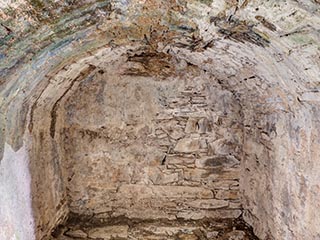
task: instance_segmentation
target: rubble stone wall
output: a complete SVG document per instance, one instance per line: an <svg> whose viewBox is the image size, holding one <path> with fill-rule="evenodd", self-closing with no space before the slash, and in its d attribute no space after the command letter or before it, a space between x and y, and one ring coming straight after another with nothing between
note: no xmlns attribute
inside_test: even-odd
<svg viewBox="0 0 320 240"><path fill-rule="evenodd" d="M231 92L219 88L215 78L193 68L184 69L185 73L164 79L126 75L121 74L123 66L118 66L120 73L111 72L109 68L101 70L81 83L79 88L65 104L65 118L66 124L62 131L66 134L64 143L67 164L70 211L82 215L92 215L103 218L125 216L129 218L152 219L164 218L168 219L237 218L241 213L241 199L239 193L240 165L242 154L243 129L240 106Z"/></svg>
<svg viewBox="0 0 320 240"><path fill-rule="evenodd" d="M255 1L199 0L178 1L156 0L54 1L36 0L2 0L0 5L0 178L5 180L0 186L5 194L0 197L0 220L5 219L5 223L0 222L0 233L6 238L32 239L32 227L36 239L44 239L50 235L52 230L68 213L68 199L73 199L71 209L86 213L93 212L88 199L96 199L86 186L72 185L77 178L86 177L92 186L101 186L105 179L119 178L123 181L111 197L115 199L120 190L127 192L135 187L149 186L140 190L155 192L156 199L170 199L167 187L181 187L181 196L191 188L202 196L202 190L212 192L212 199L226 189L217 189L213 186L204 186L205 181L213 185L219 170L234 169L222 150L203 156L204 138L208 138L207 149L225 149L224 141L229 141L230 136L222 133L215 141L215 129L227 129L236 137L239 131L229 125L228 120L243 119L243 156L232 155L240 164L240 186L245 220L253 226L256 234L262 239L319 239L319 163L319 48L320 9L318 0ZM140 84L143 98L149 95L144 111L131 106L137 97L127 92L130 101L113 100L113 104L121 109L120 103L129 105L134 115L121 118L118 110L110 117L96 109L111 109L104 98L96 97L96 103L86 107L85 117L79 113L79 120L64 117L63 111L72 115L72 110L64 109L64 102L83 80L99 72L101 56L105 61L127 55L127 50L137 44L153 50L149 55L143 56L139 53L128 56L130 66L122 76L131 84L149 79L148 83ZM156 128L168 126L165 120L157 122L158 112L166 115L170 105L164 106L156 94L161 91L154 87L175 80L178 72L187 72L194 67L217 79L205 94L207 103L213 110L207 109L204 116L198 112L195 116L177 117L172 132L159 133ZM115 169L119 176L105 177L105 172L94 181L88 177L97 159L111 159L108 155L94 156L92 149L84 149L94 143L99 147L105 143L119 164ZM220 101L222 91L233 96L241 106L243 114L219 114L220 120L206 116L221 111L215 104ZM72 176L71 163L79 159L75 168L85 160L91 163L77 176ZM186 132L188 122L192 129L193 121L199 128L208 122L213 130ZM114 146L129 149L132 156L121 163L121 150L117 155ZM213 157L222 164L221 168L203 165L201 160ZM33 221L25 228L18 228L21 217L32 214ZM179 162L178 154L195 163L169 165L170 160ZM119 67L108 72L105 65L99 74L118 76ZM138 154L138 161L131 165L138 149L142 152L154 151L154 156ZM178 98L188 85L176 85L180 89L168 99ZM231 199L228 206L205 212L225 211L231 208ZM143 165L145 172L137 174L132 170ZM140 115L134 116L136 112L149 117L146 124ZM131 138L125 139L122 129L128 130ZM77 156L75 149L84 154L91 152L90 156ZM110 131L111 125L119 128L121 133ZM192 152L182 152L186 145L193 148ZM133 172L124 177L120 176L125 169ZM119 122L107 122L114 116L118 116ZM106 163L97 170L113 168ZM198 72L188 77L195 79L202 75ZM155 146L145 144L151 137ZM181 212L190 217L183 204ZM237 147L230 147L230 151L238 154ZM219 100L211 100L217 90ZM136 202L129 196L126 204ZM65 148L67 141L70 137L70 149ZM117 93L116 89L109 92L106 87L104 93ZM98 121L91 126L84 121ZM128 120L132 126L119 124ZM194 204L190 208L202 213ZM186 126L175 124L186 120ZM215 199L219 204L227 199ZM201 99L194 98L192 106ZM89 97L79 101L90 102ZM156 111L147 111L151 105ZM12 211L18 205L23 208ZM178 138L181 131L185 136ZM142 137L134 140L133 135ZM180 79L190 79L184 75ZM225 102L234 102L228 98ZM104 130L97 127L109 127Z"/></svg>

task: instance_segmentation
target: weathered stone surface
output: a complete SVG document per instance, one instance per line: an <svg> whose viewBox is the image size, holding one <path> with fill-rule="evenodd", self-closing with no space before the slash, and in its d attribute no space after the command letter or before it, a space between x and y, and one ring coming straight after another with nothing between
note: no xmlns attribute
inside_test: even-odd
<svg viewBox="0 0 320 240"><path fill-rule="evenodd" d="M239 185L220 190L241 191L243 199L244 215L261 239L319 239L320 219L318 215L319 203L319 130L319 0L255 1L192 1L105 1L85 0L81 1L3 0L0 5L0 160L0 176L4 177L0 200L0 236L6 239L46 239L56 225L67 217L69 209L81 213L112 212L111 202L122 207L117 190L123 185L190 186L215 190L214 183L221 181L238 181ZM239 161L241 172L231 163L208 169L199 159L231 155ZM166 157L175 153L185 156L187 146L192 146L193 163L188 161L170 164ZM162 215L176 214L165 208L170 202L164 202L159 210ZM21 227L20 220L30 217L31 221ZM141 205L131 199L125 207ZM27 176L32 176L28 185L20 184L21 178L27 182ZM183 139L194 139L198 144L186 143ZM27 158L28 167L18 163Z"/></svg>
<svg viewBox="0 0 320 240"><path fill-rule="evenodd" d="M210 185L211 186L215 189L228 189L239 188L239 182L237 181L233 181L225 180L227 181L223 181L211 182Z"/></svg>
<svg viewBox="0 0 320 240"><path fill-rule="evenodd" d="M198 139L187 139L185 138L178 141L177 144L174 149L175 152L190 153L198 151L200 147L200 144Z"/></svg>
<svg viewBox="0 0 320 240"><path fill-rule="evenodd" d="M190 166L193 167L195 163L195 157L191 155L192 156L188 156L184 155L183 156L177 155L168 155L166 158L167 165L172 166L170 167L181 168Z"/></svg>
<svg viewBox="0 0 320 240"><path fill-rule="evenodd" d="M121 225L117 226L114 226L104 227L92 229L88 232L88 237L92 239L105 239L107 240L116 238L117 239L127 239L128 237L128 226L126 225L123 226Z"/></svg>
<svg viewBox="0 0 320 240"><path fill-rule="evenodd" d="M196 118L189 118L186 125L185 132L188 133L193 133L198 131L198 127L197 125L199 120Z"/></svg>
<svg viewBox="0 0 320 240"><path fill-rule="evenodd" d="M218 155L227 155L231 154L236 156L239 150L240 146L234 145L236 144L232 142L224 139L220 139L211 143L210 145L213 149L213 152Z"/></svg>
<svg viewBox="0 0 320 240"><path fill-rule="evenodd" d="M184 175L187 180L196 181L201 182L202 180L205 181L229 180L235 180L239 179L239 177L240 169L226 169L218 168L216 169L211 170L197 169L187 169L184 171Z"/></svg>
<svg viewBox="0 0 320 240"><path fill-rule="evenodd" d="M215 195L215 198L220 199L228 199L235 200L240 198L239 193L239 191L237 190L218 190Z"/></svg>
<svg viewBox="0 0 320 240"><path fill-rule="evenodd" d="M226 234L226 239L231 240L247 240L248 238L245 233L244 231L236 230L235 230L231 232Z"/></svg>
<svg viewBox="0 0 320 240"><path fill-rule="evenodd" d="M199 198L201 199L212 198L214 194L210 190L198 187L176 186L155 186L149 185L151 186L139 185L122 185L119 189L120 195L127 198L131 198L135 197L139 199L147 198L151 197L156 198L169 198L186 199L191 198L195 199Z"/></svg>
<svg viewBox="0 0 320 240"><path fill-rule="evenodd" d="M218 231L210 231L212 232L207 232L206 235L208 239L213 239L217 237L219 233Z"/></svg>
<svg viewBox="0 0 320 240"><path fill-rule="evenodd" d="M187 204L192 207L200 209L216 209L226 207L228 207L229 204L228 201L212 199L208 200L197 200L189 202Z"/></svg>
<svg viewBox="0 0 320 240"><path fill-rule="evenodd" d="M177 234L182 231L191 233L199 227L195 226L191 227L187 226L184 227L180 226L169 227L167 226L147 226L143 228L143 230L154 233L156 235L160 235L164 236L168 235L169 236L173 236Z"/></svg>
<svg viewBox="0 0 320 240"><path fill-rule="evenodd" d="M211 220L199 221L165 221L161 220L145 221L133 221L128 225L128 229L123 230L128 233L126 238L120 237L114 237L111 239L145 239L149 240L154 239L162 240L164 239L168 240L197 239L205 239L226 240L236 238L236 239L251 240L256 240L252 234L251 229L241 230L237 230L243 228L243 223L239 222L235 224L229 219L220 219L217 223ZM103 237L97 239L109 239L111 234L116 235L117 230L113 229L121 229L123 225L109 225L104 227L100 227L98 230ZM67 240L80 239L67 237L63 230L59 236L49 240ZM86 232L98 231L95 227L87 225ZM78 222L76 226L80 229L82 224L87 224L89 223ZM108 230L106 235L104 231L100 230L103 228ZM105 225L100 223L101 226Z"/></svg>
<svg viewBox="0 0 320 240"><path fill-rule="evenodd" d="M206 168L204 169L219 167L223 166L232 168L233 167L240 164L240 161L235 158L232 156L213 156L215 157L210 157L199 159L197 159L195 163L197 168Z"/></svg>
<svg viewBox="0 0 320 240"><path fill-rule="evenodd" d="M65 235L73 238L86 238L88 237L87 233L80 229L76 230L70 230L65 233Z"/></svg>
<svg viewBox="0 0 320 240"><path fill-rule="evenodd" d="M199 220L204 218L215 219L232 219L236 218L240 216L242 212L241 210L216 210L212 211L204 210L198 210L197 212L193 211L182 211L177 214L177 217L189 220Z"/></svg>
<svg viewBox="0 0 320 240"><path fill-rule="evenodd" d="M229 178L239 180L238 162L233 156L224 156L210 155L208 140L215 139L215 133L222 127L209 121L214 110L219 111L221 106L210 99L210 92L206 84L211 79L207 77L199 78L195 84L193 79L198 77L199 71L188 70L179 77L175 76L158 82L148 76L140 77L128 75L124 78L121 73L130 70L132 61L124 62L120 59L115 59L113 65L101 63L100 67L105 73L114 71L114 66L121 70L113 75L101 73L93 74L88 81L83 81L67 101L61 113L69 127L64 129L64 142L69 168L68 175L71 179L68 184L71 211L79 214L108 213L105 217L112 216L125 216L129 218L175 219L179 211L190 210L190 206L185 202L193 202L192 210L227 208L229 203L214 199L212 180L224 180ZM151 55L141 55L139 48L131 50L141 59L149 59ZM195 201L207 198L213 200L200 204ZM190 129L192 119L195 119L194 128ZM239 118L236 114L229 117L233 119ZM231 96L227 101L237 101ZM83 184L78 184L83 182L84 176L87 181ZM127 92L125 98L121 92ZM220 136L221 140L229 137ZM195 176L189 172L194 170ZM207 106L210 101L211 109Z"/></svg>

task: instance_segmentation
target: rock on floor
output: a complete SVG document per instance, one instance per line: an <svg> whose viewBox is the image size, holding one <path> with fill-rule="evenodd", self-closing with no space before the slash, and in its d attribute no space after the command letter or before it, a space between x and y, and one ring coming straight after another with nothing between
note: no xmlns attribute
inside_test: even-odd
<svg viewBox="0 0 320 240"><path fill-rule="evenodd" d="M95 226L88 224L68 224L64 227L59 236L53 237L49 240L87 240L91 239L100 240L121 240L125 239L136 240L257 240L257 239L249 228L243 224L234 225L234 222L224 220L221 222L208 221L186 221L182 222L174 221L160 221L138 222L129 221L127 222L118 222L113 225L109 224L104 226L101 225Z"/></svg>

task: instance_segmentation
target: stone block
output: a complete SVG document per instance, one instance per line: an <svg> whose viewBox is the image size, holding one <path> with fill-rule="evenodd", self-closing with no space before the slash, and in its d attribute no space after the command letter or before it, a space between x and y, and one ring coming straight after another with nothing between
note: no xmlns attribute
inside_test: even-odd
<svg viewBox="0 0 320 240"><path fill-rule="evenodd" d="M206 151L204 152L207 152L208 144L207 145L207 140L205 139L201 139L200 142L200 149L205 149Z"/></svg>
<svg viewBox="0 0 320 240"><path fill-rule="evenodd" d="M210 190L203 188L199 187L179 186L171 186L139 185L135 185L133 184L129 185L125 184L120 187L118 192L119 196L123 196L126 198L133 198L140 199L157 198L180 199L185 198L204 199L213 198L213 194Z"/></svg>
<svg viewBox="0 0 320 240"><path fill-rule="evenodd" d="M112 213L112 217L120 217L124 216L131 219L142 219L146 220L150 219L155 220L162 219L175 220L176 218L176 213L175 211L171 212L164 208L162 209L153 209L146 205L144 206L136 207L136 206L132 204L130 208L129 206L125 208L117 209Z"/></svg>
<svg viewBox="0 0 320 240"><path fill-rule="evenodd" d="M209 239L216 239L218 237L219 233L219 231L207 231L206 233L206 237Z"/></svg>
<svg viewBox="0 0 320 240"><path fill-rule="evenodd" d="M165 185L174 183L178 182L179 178L179 173L175 172L176 173L168 173L160 172L160 174L156 176L156 177L152 179L152 182L156 185Z"/></svg>
<svg viewBox="0 0 320 240"><path fill-rule="evenodd" d="M209 183L208 186L213 188L214 189L220 189L227 190L237 187L235 188L239 188L239 181L232 181L228 180L222 181L217 180L219 181L211 182Z"/></svg>
<svg viewBox="0 0 320 240"><path fill-rule="evenodd" d="M203 209L216 209L221 208L228 207L228 201L223 200L211 199L208 199L204 200L195 200L187 203L187 205L194 208Z"/></svg>
<svg viewBox="0 0 320 240"><path fill-rule="evenodd" d="M214 156L212 157L207 157L199 159L197 159L195 163L197 168L203 168L205 169L218 167L223 166L228 167L232 167L240 164L240 161L235 158L236 157L230 156Z"/></svg>
<svg viewBox="0 0 320 240"><path fill-rule="evenodd" d="M127 239L128 237L128 228L130 228L126 225L121 225L117 226L111 226L96 228L91 229L88 233L88 237L91 239L102 239L107 240L116 238L119 239L119 238L123 239Z"/></svg>
<svg viewBox="0 0 320 240"><path fill-rule="evenodd" d="M225 235L226 238L224 239L233 240L247 240L248 238L246 237L246 233L244 231L238 230L233 230L233 231L226 234Z"/></svg>
<svg viewBox="0 0 320 240"><path fill-rule="evenodd" d="M238 201L229 201L229 208L232 209L241 209L243 207L241 201L240 200Z"/></svg>
<svg viewBox="0 0 320 240"><path fill-rule="evenodd" d="M183 130L181 130L177 128L178 129L173 129L169 131L168 130L168 134L170 137L171 138L175 140L177 140L183 138L185 136L185 132L184 134Z"/></svg>
<svg viewBox="0 0 320 240"><path fill-rule="evenodd" d="M70 230L65 233L66 236L74 238L87 238L88 235L83 230L79 229L77 230Z"/></svg>
<svg viewBox="0 0 320 240"><path fill-rule="evenodd" d="M210 128L210 124L207 118L201 118L198 122L197 124L198 128L198 132L201 133L205 133L210 131L211 130Z"/></svg>
<svg viewBox="0 0 320 240"><path fill-rule="evenodd" d="M242 211L237 209L232 210L226 209L219 209L215 210L205 210L189 211L191 210L182 211L178 212L177 217L178 218L182 218L188 220L198 220L206 218L213 219L232 219L237 218L241 215Z"/></svg>
<svg viewBox="0 0 320 240"><path fill-rule="evenodd" d="M199 139L197 139L183 138L178 141L174 149L175 152L188 153L197 152L200 148L200 144Z"/></svg>
<svg viewBox="0 0 320 240"><path fill-rule="evenodd" d="M220 139L211 143L211 146L213 150L216 155L228 155L232 154L233 155L237 155L238 149L239 146L234 142L226 140L227 139Z"/></svg>
<svg viewBox="0 0 320 240"><path fill-rule="evenodd" d="M232 180L239 180L240 176L240 169L238 168L224 169L220 167L221 168L211 169L185 169L184 172L184 176L185 180L191 181L204 182L211 181Z"/></svg>
<svg viewBox="0 0 320 240"><path fill-rule="evenodd" d="M196 118L189 118L186 125L185 132L188 133L194 133L198 131L198 125L197 127L198 121L198 119Z"/></svg>
<svg viewBox="0 0 320 240"><path fill-rule="evenodd" d="M215 198L220 199L231 200L235 200L240 198L239 191L237 190L218 190L215 195Z"/></svg>
<svg viewBox="0 0 320 240"><path fill-rule="evenodd" d="M175 235L182 231L190 233L195 230L199 228L198 227L182 226L184 227L178 226L179 227L173 226L172 227L166 226L147 226L142 228L144 229L143 230L147 232L151 232L156 235L158 235L167 236L165 235L171 236Z"/></svg>
<svg viewBox="0 0 320 240"><path fill-rule="evenodd" d="M166 157L166 161L168 165L180 166L184 166L186 167L194 164L195 162L195 160L194 156L188 156L182 155L184 156L178 155L169 155Z"/></svg>

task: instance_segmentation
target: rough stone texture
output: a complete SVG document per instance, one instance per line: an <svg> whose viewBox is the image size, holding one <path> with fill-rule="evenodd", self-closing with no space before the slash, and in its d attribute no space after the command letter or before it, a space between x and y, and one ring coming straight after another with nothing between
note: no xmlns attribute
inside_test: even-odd
<svg viewBox="0 0 320 240"><path fill-rule="evenodd" d="M319 168L319 90L319 0L255 1L226 1L222 0L204 1L154 1L150 0L112 1L36 1L22 0L16 1L2 0L0 6L0 133L0 179L6 179L0 199L0 220L5 219L5 223L0 225L0 233L4 239L34 239L47 239L52 229L68 215L68 203L75 195L69 196L69 179L71 171L69 164L75 158L65 155L66 136L81 136L81 130L90 130L82 133L85 137L83 144L99 139L94 128L72 126L68 131L64 131L65 126L71 125L63 119L65 102L79 86L90 79L89 75L97 76L102 62L107 65L121 58L131 66L124 73L123 78L152 78L148 84L158 81L166 83L173 76L190 68L198 69L193 76L204 76L210 79L209 103L215 103L213 113L218 104L230 103L228 95L237 100L240 110L228 107L216 116L186 119L184 132L189 138L183 139L178 128L163 134L163 146L169 146L165 136L169 136L179 154L194 154L184 151L201 151L206 145L209 156L189 157L167 156L164 167L160 163L159 176L151 179L155 182L141 182L146 185L167 186L180 180L182 174L170 174L177 169L183 169L184 183L194 183L202 189L217 189L220 196L232 198L235 190L241 193L245 220L253 226L256 234L262 239L319 239ZM222 125L218 130L232 129L232 133L215 136L213 130L208 142L201 141L201 134L208 132L206 121ZM23 215L27 220L32 214L34 219L22 229L17 227ZM217 211L198 210L199 214L189 215L195 218ZM211 169L229 167L233 170L218 173ZM236 114L239 126L232 124L234 111L241 112ZM204 160L214 154L219 156L212 166L212 160ZM152 153L164 153L168 147L163 147ZM150 180L147 174L143 179L140 174L136 181ZM124 183L129 180L119 172L119 178ZM239 145L234 145L234 136L243 142ZM21 203L25 207L16 209L19 214L11 212ZM21 178L11 178L23 175L25 185L20 185ZM110 74L116 75L122 70L115 68ZM102 131L101 141L108 135L108 131ZM239 205L229 201L228 209ZM237 158L219 157L230 153ZM138 46L146 49L131 53ZM144 136L148 129L141 129L140 136ZM109 193L118 189L103 189ZM161 167L169 170L164 175ZM187 212L178 212L184 216L188 216ZM28 156L18 154L23 150ZM27 186L28 180L31 175L31 184ZM97 119L94 127L103 119ZM91 155L87 160L98 158ZM242 128L240 136L235 133ZM93 107L99 104L99 97ZM24 165L29 161L29 169Z"/></svg>
<svg viewBox="0 0 320 240"><path fill-rule="evenodd" d="M125 226L113 226L103 227L91 229L88 233L88 237L94 239L112 239L117 238L124 239L128 239L128 226L124 225Z"/></svg>
<svg viewBox="0 0 320 240"><path fill-rule="evenodd" d="M258 240L253 234L251 228L243 222L238 220L231 221L225 220L221 220L217 222L212 221L148 221L125 221L118 218L117 223L111 224L100 224L98 228L95 223L92 227L89 222L81 223L78 221L74 223L69 222L65 228L60 229L60 233L55 237L49 239L52 240L62 240L85 239L102 239L106 240L111 239L153 240L157 239L161 240L165 239L172 240L188 240L192 239L197 240ZM70 236L70 233L82 233L77 237Z"/></svg>
<svg viewBox="0 0 320 240"><path fill-rule="evenodd" d="M87 215L94 214L106 216L125 216L130 218L151 219L161 218L174 219L178 217L189 218L197 213L199 219L209 216L220 218L218 214L203 213L202 218L199 210L229 209L229 203L240 202L239 188L221 190L214 188L215 184L225 185L229 184L228 173L232 172L232 184L237 185L240 178L240 166L242 135L240 107L230 92L213 86L214 78L204 74L196 68L187 66L178 70L176 74L166 79L153 78L130 73L133 64L138 70L142 60L147 61L150 53L146 52L138 59L120 60L106 64L100 63L98 72L92 74L80 84L78 88L65 103L64 124L60 131L65 135L64 145L68 176L68 193L71 212ZM240 203L237 208L233 205L232 210L236 212L241 208ZM142 50L138 49L131 55L137 56ZM223 102L216 101L222 97Z"/></svg>

